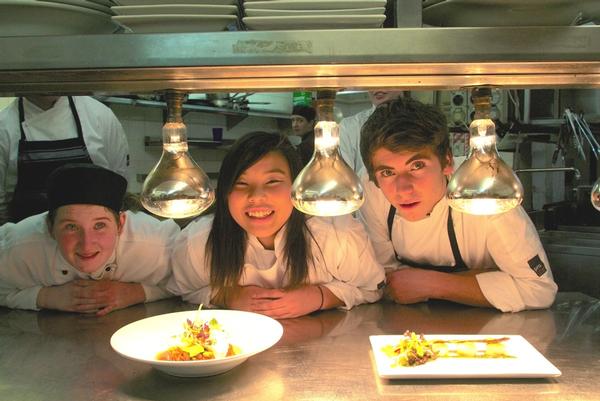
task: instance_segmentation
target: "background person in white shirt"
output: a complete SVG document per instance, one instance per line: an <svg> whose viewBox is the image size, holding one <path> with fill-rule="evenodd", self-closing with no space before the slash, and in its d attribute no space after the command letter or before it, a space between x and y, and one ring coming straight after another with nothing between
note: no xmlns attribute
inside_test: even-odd
<svg viewBox="0 0 600 401"><path fill-rule="evenodd" d="M327 219L308 217L293 207L290 196L292 182L302 168L298 155L284 135L257 132L245 135L235 143L223 161L219 174L214 214L193 222L183 230L173 251L173 276L167 288L190 302L223 306L260 313L276 318L290 318L305 315L318 310L339 307L349 309L358 304L377 301L380 297L379 286L383 284L384 272L376 261L362 224L350 217Z"/></svg>
<svg viewBox="0 0 600 401"><path fill-rule="evenodd" d="M446 197L447 178L454 170L445 117L438 109L408 98L401 98L380 105L363 126L361 140L361 152L368 174L363 176L366 200L360 212L368 230L378 259L387 271L387 294L398 303L407 304L425 301L431 298L442 299L470 305L494 307L503 311L516 311L548 307L553 303L557 289L551 273L547 258L534 226L522 206L498 215L480 216L466 214L450 209Z"/></svg>
<svg viewBox="0 0 600 401"><path fill-rule="evenodd" d="M377 106L389 100L395 99L403 95L403 91L394 91L374 90L367 93L373 106L349 117L344 118L340 123L340 153L346 163L358 174L364 166L360 153L360 134L362 126L373 112Z"/></svg>
<svg viewBox="0 0 600 401"><path fill-rule="evenodd" d="M127 182L121 175L92 164L70 164L56 169L49 178L48 193L49 211L25 219L17 223L7 223L0 227L0 305L12 308L39 310L52 309L101 315L138 303L148 302L171 296L164 288L171 272L169 254L175 239L180 230L176 223L171 220L160 221L143 213L120 212Z"/></svg>
<svg viewBox="0 0 600 401"><path fill-rule="evenodd" d="M17 222L26 217L46 211L45 183L48 176L53 170L68 163L92 163L109 169L125 177L128 164L128 143L121 125L111 110L100 102L90 97L64 97L44 95L31 95L24 98L18 98L0 112L0 224L10 221Z"/></svg>

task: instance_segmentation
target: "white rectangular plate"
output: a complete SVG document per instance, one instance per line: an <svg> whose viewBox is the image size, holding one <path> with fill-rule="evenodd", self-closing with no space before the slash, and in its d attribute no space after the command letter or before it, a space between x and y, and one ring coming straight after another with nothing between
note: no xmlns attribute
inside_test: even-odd
<svg viewBox="0 0 600 401"><path fill-rule="evenodd" d="M178 0L174 1L160 0L114 0L114 4L121 6L153 5L183 4L203 4L226 5L232 5L237 4L237 0Z"/></svg>
<svg viewBox="0 0 600 401"><path fill-rule="evenodd" d="M130 29L135 33L177 33L200 32L210 32L225 31L230 24L237 24L238 18L234 15L124 15L120 16L113 16L112 19L122 25Z"/></svg>
<svg viewBox="0 0 600 401"><path fill-rule="evenodd" d="M233 15L238 13L238 7L231 5L215 5L209 4L205 5L193 4L166 4L162 5L127 6L115 6L111 7L112 11L118 15Z"/></svg>
<svg viewBox="0 0 600 401"><path fill-rule="evenodd" d="M382 351L383 346L397 344L403 336L399 335L375 335L370 337L371 346L378 375L385 379L407 379L480 378L540 378L561 376L561 372L528 342L522 336L516 335L425 335L426 340L454 340L458 339L471 340L505 337L509 338L505 344L507 352L516 358L439 358L421 365L411 367L393 366L394 360Z"/></svg>
<svg viewBox="0 0 600 401"><path fill-rule="evenodd" d="M270 17L244 17L243 22L249 30L281 30L314 29L340 29L363 28L377 28L381 27L385 19L385 15L326 15L322 16L292 16Z"/></svg>
<svg viewBox="0 0 600 401"><path fill-rule="evenodd" d="M256 1L244 3L244 8L261 9L274 9L297 10L322 10L343 9L362 8L385 7L386 3L386 0L278 0L276 1Z"/></svg>
<svg viewBox="0 0 600 401"><path fill-rule="evenodd" d="M385 15L385 7L376 7L374 8L342 9L330 10L287 10L283 9L279 10L263 9L253 9L245 8L245 14L247 17L284 16L312 16L341 15Z"/></svg>

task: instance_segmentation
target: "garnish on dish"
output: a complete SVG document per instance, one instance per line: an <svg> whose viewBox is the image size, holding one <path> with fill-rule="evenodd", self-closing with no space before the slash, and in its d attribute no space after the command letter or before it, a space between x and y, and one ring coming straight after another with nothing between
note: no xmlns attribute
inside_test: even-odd
<svg viewBox="0 0 600 401"><path fill-rule="evenodd" d="M202 321L197 316L194 320L186 319L183 325L184 329L183 333L179 337L179 344L168 348L167 350L159 352L156 357L158 360L173 361L183 361L206 360L221 358L236 355L241 353L240 349L236 346L230 343L226 335L221 326L215 318L208 321Z"/></svg>
<svg viewBox="0 0 600 401"><path fill-rule="evenodd" d="M438 358L514 358L515 356L509 354L506 349L505 343L510 337L473 339L453 339L449 340L437 339L427 340L423 334L417 334L407 330L397 344L382 346L382 351L394 361L392 366L417 366Z"/></svg>
<svg viewBox="0 0 600 401"><path fill-rule="evenodd" d="M420 365L437 358L437 354L433 348L432 343L426 340L424 336L407 330L404 335L397 344L384 346L382 350L385 354L395 359L393 366L413 366Z"/></svg>

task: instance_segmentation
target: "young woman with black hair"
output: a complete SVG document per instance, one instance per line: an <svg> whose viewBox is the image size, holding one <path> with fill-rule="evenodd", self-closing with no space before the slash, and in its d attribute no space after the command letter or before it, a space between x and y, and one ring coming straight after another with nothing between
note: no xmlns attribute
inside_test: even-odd
<svg viewBox="0 0 600 401"><path fill-rule="evenodd" d="M173 252L174 275L168 285L169 290L182 296L187 301L256 312L276 318L289 318L305 315L318 310L339 307L349 309L357 304L377 301L381 295L378 289L384 278L383 270L376 262L372 249L362 225L351 217L321 218L307 216L293 208L290 196L292 183L302 167L298 155L287 139L279 134L256 132L245 135L234 144L222 163L217 186L215 212L190 224L182 231Z"/></svg>

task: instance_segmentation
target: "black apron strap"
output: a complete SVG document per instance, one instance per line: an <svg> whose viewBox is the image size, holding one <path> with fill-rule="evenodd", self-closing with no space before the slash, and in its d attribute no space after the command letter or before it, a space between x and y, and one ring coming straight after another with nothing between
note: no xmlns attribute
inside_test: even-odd
<svg viewBox="0 0 600 401"><path fill-rule="evenodd" d="M456 237L452 216L452 208L449 207L448 214L447 225L447 229L451 247L455 261L454 272L465 271L469 269L466 264L462 258Z"/></svg>
<svg viewBox="0 0 600 401"><path fill-rule="evenodd" d="M391 242L392 239L392 230L396 209L393 205L390 205L389 211L388 214L387 219L388 235Z"/></svg>
<svg viewBox="0 0 600 401"><path fill-rule="evenodd" d="M455 262L455 266L436 266L426 263L415 262L401 257L396 253L395 248L394 250L396 258L400 263L417 268L439 271L439 272L452 273L467 271L468 267L462 258L456 237L452 216L452 209L449 207L447 223L447 230L452 251ZM391 205L388 213L387 220L388 232L390 241L392 241L392 229L396 211L395 207Z"/></svg>
<svg viewBox="0 0 600 401"><path fill-rule="evenodd" d="M24 115L23 98L19 96L18 102L19 122L20 131L21 135L21 140L26 141L26 138L25 133L23 127L24 119Z"/></svg>
<svg viewBox="0 0 600 401"><path fill-rule="evenodd" d="M83 139L83 133L81 124L79 116L73 100L72 96L68 96L68 99L71 111L74 118L77 130L78 136L78 138Z"/></svg>

